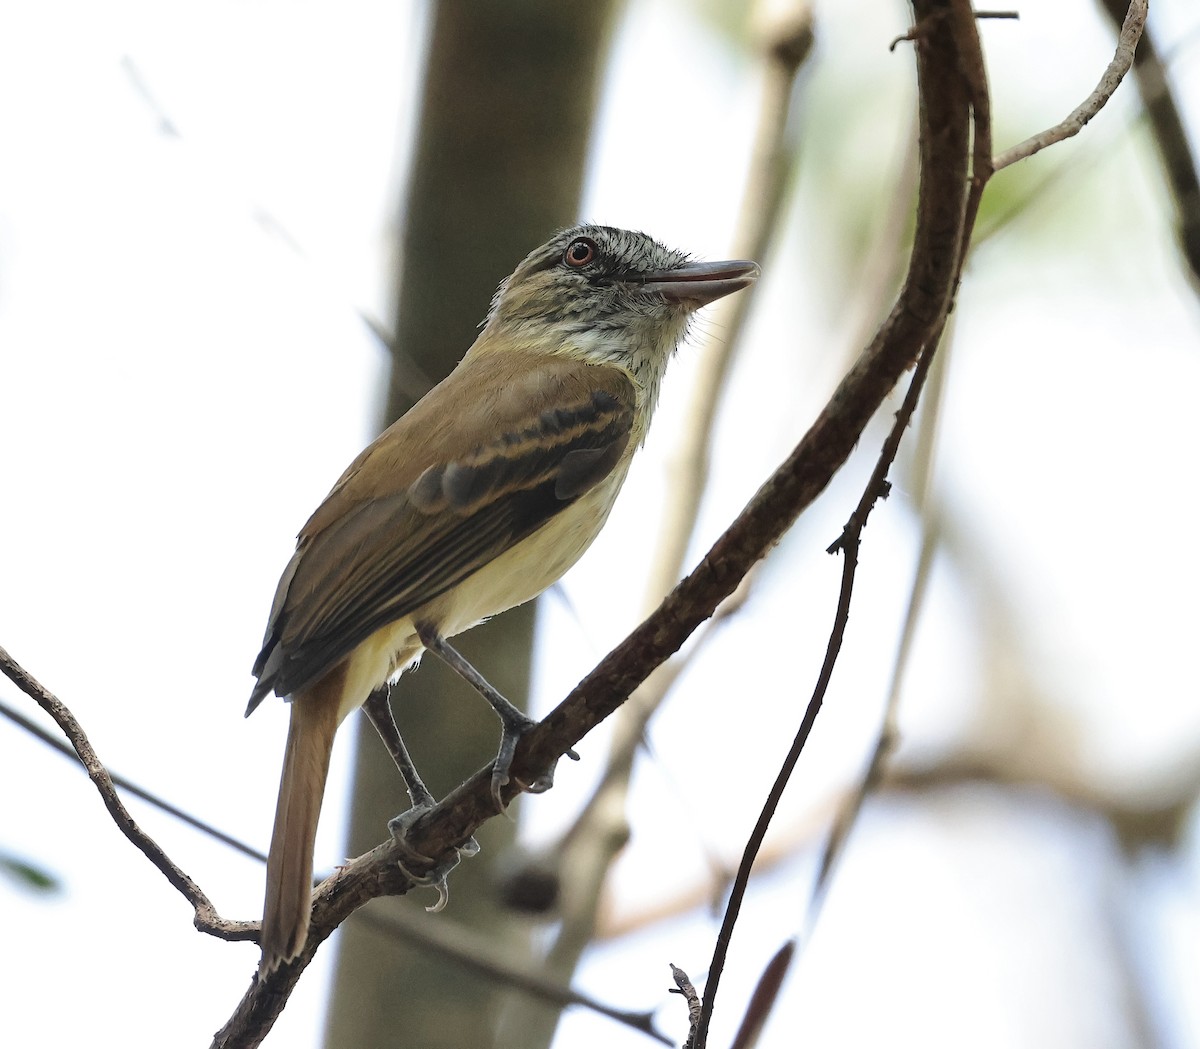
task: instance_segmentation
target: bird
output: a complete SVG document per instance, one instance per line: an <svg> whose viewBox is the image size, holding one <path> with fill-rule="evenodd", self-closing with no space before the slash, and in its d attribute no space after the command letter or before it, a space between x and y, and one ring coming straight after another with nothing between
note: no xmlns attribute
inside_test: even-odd
<svg viewBox="0 0 1200 1049"><path fill-rule="evenodd" d="M639 232L586 223L563 230L528 255L498 287L478 337L454 370L357 456L299 532L295 553L281 576L270 612L246 716L271 692L290 701L290 721L268 860L259 972L262 979L302 951L309 927L315 836L335 734L342 720L430 650L469 680L491 703L504 726L491 780L498 807L517 741L535 724L494 690L445 640L543 592L575 563L601 531L649 425L668 360L680 344L697 309L755 282L760 268L752 261L699 262ZM527 790L545 789L540 782L517 785Z"/></svg>

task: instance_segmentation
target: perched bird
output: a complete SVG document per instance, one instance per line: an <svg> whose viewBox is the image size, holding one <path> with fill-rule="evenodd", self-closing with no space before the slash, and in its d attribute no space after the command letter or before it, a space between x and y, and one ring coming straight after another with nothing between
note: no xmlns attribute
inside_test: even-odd
<svg viewBox="0 0 1200 1049"><path fill-rule="evenodd" d="M536 597L575 563L600 531L647 430L668 358L680 343L695 309L751 284L760 271L753 261L698 263L640 233L592 224L564 230L529 255L499 287L479 337L454 371L357 457L299 533L297 548L276 589L247 715L271 692L291 699L291 717L267 870L260 971L264 975L301 952L308 930L315 834L335 732L343 719L430 648L470 681L491 701L505 728L492 779L498 802L518 739L534 724L496 692L444 640L485 619Z"/></svg>

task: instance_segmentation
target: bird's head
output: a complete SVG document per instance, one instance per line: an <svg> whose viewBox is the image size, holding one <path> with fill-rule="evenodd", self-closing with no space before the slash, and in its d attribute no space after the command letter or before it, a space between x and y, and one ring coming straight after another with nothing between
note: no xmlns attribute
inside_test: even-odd
<svg viewBox="0 0 1200 1049"><path fill-rule="evenodd" d="M653 399L666 361L684 337L691 315L701 306L752 284L760 272L757 264L747 261L695 262L682 252L669 249L643 233L596 225L580 225L564 230L529 255L498 288L486 321L485 334L511 347L560 354L622 368Z"/></svg>

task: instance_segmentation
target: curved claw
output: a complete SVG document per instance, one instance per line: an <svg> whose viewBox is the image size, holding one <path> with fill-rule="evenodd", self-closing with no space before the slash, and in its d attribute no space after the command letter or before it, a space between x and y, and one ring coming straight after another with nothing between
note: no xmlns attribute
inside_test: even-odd
<svg viewBox="0 0 1200 1049"><path fill-rule="evenodd" d="M417 818L433 807L431 803L414 806L388 821L388 830L394 842L405 854L403 858L395 861L398 868L415 886L435 888L438 894L438 902L425 908L427 912L436 913L444 909L449 900L448 875L465 858L470 858L479 852L480 847L474 836L453 850L453 856L441 861L418 852L407 844L407 832ZM418 874L409 867L407 861L430 867L426 874Z"/></svg>
<svg viewBox="0 0 1200 1049"><path fill-rule="evenodd" d="M448 881L445 873L442 873L436 882L431 885L438 891L438 899L436 903L425 907L426 913L439 913L444 909L448 902L449 898Z"/></svg>
<svg viewBox="0 0 1200 1049"><path fill-rule="evenodd" d="M506 812L500 791L511 779L509 774L517 743L520 739L537 725L536 721L529 720L525 725L506 725L497 757L493 766L491 788L498 812ZM527 782L520 780L516 781L521 791L534 794L544 793L553 787L555 768L552 766L531 781ZM573 760L578 761L581 757L571 748L564 753Z"/></svg>

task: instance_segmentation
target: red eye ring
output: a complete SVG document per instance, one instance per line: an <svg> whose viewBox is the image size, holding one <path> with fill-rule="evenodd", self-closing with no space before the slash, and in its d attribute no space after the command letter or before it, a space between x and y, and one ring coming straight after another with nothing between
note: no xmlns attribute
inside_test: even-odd
<svg viewBox="0 0 1200 1049"><path fill-rule="evenodd" d="M581 237L572 241L565 250L562 261L568 266L574 268L580 268L592 262L597 257L598 249L594 241L588 238Z"/></svg>

